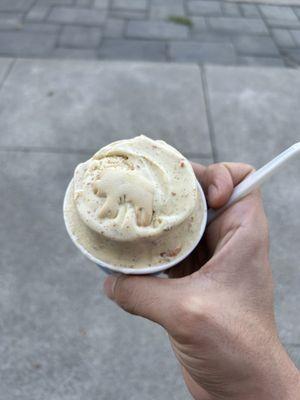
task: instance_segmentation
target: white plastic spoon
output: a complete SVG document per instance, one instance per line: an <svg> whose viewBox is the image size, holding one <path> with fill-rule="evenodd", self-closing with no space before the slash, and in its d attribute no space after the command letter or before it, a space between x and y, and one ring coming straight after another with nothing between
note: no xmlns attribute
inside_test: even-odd
<svg viewBox="0 0 300 400"><path fill-rule="evenodd" d="M251 192L253 189L257 188L285 163L296 154L300 153L300 142L293 145L281 153L276 157L262 167L256 171L247 176L242 182L235 187L231 196L227 203L221 208L217 210L210 209L208 210L207 223L208 224L213 221L216 217L229 207Z"/></svg>

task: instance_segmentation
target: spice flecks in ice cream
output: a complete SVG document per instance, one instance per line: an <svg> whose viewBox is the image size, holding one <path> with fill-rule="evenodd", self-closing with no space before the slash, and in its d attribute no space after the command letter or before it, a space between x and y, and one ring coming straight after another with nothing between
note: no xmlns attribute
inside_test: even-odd
<svg viewBox="0 0 300 400"><path fill-rule="evenodd" d="M178 257L194 243L202 219L203 209L198 192L196 179L190 163L177 150L160 140L155 141L143 135L132 139L117 141L101 149L89 160L77 166L74 177L65 214L78 241L94 256L110 264L137 268L149 265L153 266L166 261L166 257ZM191 217L195 220L191 224Z"/></svg>

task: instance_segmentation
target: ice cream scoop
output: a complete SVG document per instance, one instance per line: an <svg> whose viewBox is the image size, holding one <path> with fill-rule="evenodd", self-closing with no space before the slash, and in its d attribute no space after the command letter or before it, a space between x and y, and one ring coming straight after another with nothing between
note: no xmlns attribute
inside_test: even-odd
<svg viewBox="0 0 300 400"><path fill-rule="evenodd" d="M117 141L101 149L90 159L76 167L73 178L67 190L64 205L64 216L67 229L73 241L82 252L99 265L110 270L128 273L149 273L161 271L179 262L191 252L200 240L206 223L206 206L204 194L194 174L191 164L181 153L161 140L153 140L143 135L132 139Z"/></svg>

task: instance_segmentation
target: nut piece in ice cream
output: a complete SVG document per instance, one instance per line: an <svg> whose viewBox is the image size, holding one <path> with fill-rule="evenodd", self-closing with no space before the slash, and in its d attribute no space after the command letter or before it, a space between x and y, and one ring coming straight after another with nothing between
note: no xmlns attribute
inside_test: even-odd
<svg viewBox="0 0 300 400"><path fill-rule="evenodd" d="M203 216L204 206L200 198L197 181L190 163L177 150L160 140L152 140L143 135L132 139L117 141L99 150L92 158L77 166L66 196L64 212L68 228L76 238L76 242L96 258L111 265L132 268L136 268L159 265L186 254L195 244L199 235L199 229Z"/></svg>

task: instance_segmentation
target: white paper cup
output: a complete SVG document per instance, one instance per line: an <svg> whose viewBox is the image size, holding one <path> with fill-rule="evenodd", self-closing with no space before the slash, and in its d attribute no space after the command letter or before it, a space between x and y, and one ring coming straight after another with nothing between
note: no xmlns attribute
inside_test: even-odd
<svg viewBox="0 0 300 400"><path fill-rule="evenodd" d="M206 199L203 191L198 181L198 188L200 197L203 207L203 214L201 223L199 226L198 234L195 241L192 245L188 251L181 255L166 263L143 268L128 268L120 266L111 265L95 257L86 250L78 241L73 233L72 233L68 223L68 219L66 218L64 210L66 209L69 190L71 190L73 179L72 179L67 188L64 199L63 208L64 220L67 231L71 239L75 245L86 257L92 261L105 272L109 274L116 273L120 273L132 275L137 275L156 274L165 270L166 270L182 261L193 251L200 241L204 233L207 221L207 208Z"/></svg>

